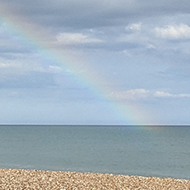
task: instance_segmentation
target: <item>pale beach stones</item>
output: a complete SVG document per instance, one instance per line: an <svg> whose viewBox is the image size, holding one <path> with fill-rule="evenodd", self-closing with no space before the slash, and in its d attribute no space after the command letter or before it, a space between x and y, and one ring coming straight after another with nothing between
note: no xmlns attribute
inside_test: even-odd
<svg viewBox="0 0 190 190"><path fill-rule="evenodd" d="M190 189L190 181L186 180L182 180L169 178L145 177L135 176L115 175L111 174L87 173L67 172L44 171L32 170L0 169L0 190L23 190L27 189L32 190L58 190L71 189L69 190L79 189L83 190L88 189L88 190L93 189L112 189L123 190L127 189L134 190L132 189L147 190L147 189L154 190L185 190Z"/></svg>

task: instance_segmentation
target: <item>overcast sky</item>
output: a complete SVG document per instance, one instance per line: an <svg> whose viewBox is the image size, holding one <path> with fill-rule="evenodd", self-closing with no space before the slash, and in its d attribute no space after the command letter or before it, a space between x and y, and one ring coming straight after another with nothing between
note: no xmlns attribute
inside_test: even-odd
<svg viewBox="0 0 190 190"><path fill-rule="evenodd" d="M93 1L85 0L57 0L53 1L45 0L22 1L18 0L0 0L0 124L7 124L177 124L190 124L190 0L184 0L100 0Z"/></svg>

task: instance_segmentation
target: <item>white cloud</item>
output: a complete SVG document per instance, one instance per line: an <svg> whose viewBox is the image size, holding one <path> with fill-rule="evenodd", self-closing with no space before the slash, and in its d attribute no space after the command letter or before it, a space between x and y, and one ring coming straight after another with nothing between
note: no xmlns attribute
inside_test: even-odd
<svg viewBox="0 0 190 190"><path fill-rule="evenodd" d="M51 73L60 73L62 70L62 68L57 66L51 65L48 67L48 71Z"/></svg>
<svg viewBox="0 0 190 190"><path fill-rule="evenodd" d="M23 62L23 63L19 60L20 61L10 62L0 62L0 71L1 75L0 77L4 76L8 74L8 77L11 74L15 75L16 74L20 74L32 72L50 73L60 73L62 70L62 68L58 66L54 65L47 65L39 64L38 62L34 63L30 63L30 64Z"/></svg>
<svg viewBox="0 0 190 190"><path fill-rule="evenodd" d="M155 97L160 97L164 98L168 97L177 98L190 98L190 94L172 94L167 92L161 91L156 91L154 94Z"/></svg>
<svg viewBox="0 0 190 190"><path fill-rule="evenodd" d="M143 24L139 23L134 23L126 27L126 30L129 31L129 30L132 31L140 31L141 29L141 25Z"/></svg>
<svg viewBox="0 0 190 190"><path fill-rule="evenodd" d="M155 28L155 32L157 36L165 39L185 39L190 38L190 27L188 25L184 24L179 24L181 25L169 25L166 27L157 27Z"/></svg>
<svg viewBox="0 0 190 190"><path fill-rule="evenodd" d="M141 49L142 51L142 48L147 49L155 49L154 42L155 35L153 39L152 30L149 28L152 27L146 24L138 23L133 23L129 25L125 28L126 33L122 33L116 38L116 42L125 43L126 43L126 51L123 52L123 53L128 55L129 51L130 50L134 51L134 47L136 49Z"/></svg>
<svg viewBox="0 0 190 190"><path fill-rule="evenodd" d="M87 35L85 35L81 33L61 33L57 35L56 38L58 42L68 45L71 44L71 45L74 44L81 44L94 43L98 43L103 42L100 39L94 38Z"/></svg>
<svg viewBox="0 0 190 190"><path fill-rule="evenodd" d="M0 68L5 69L11 69L12 68L13 69L17 68L21 68L22 64L16 63L0 63Z"/></svg>
<svg viewBox="0 0 190 190"><path fill-rule="evenodd" d="M145 89L131 89L131 90L116 92L112 92L109 97L113 98L114 99L122 100L133 99L137 99L146 98L148 95L150 91Z"/></svg>
<svg viewBox="0 0 190 190"><path fill-rule="evenodd" d="M155 97L172 97L173 95L167 92L161 91L156 91L154 94Z"/></svg>
<svg viewBox="0 0 190 190"><path fill-rule="evenodd" d="M172 94L168 92L162 91L154 91L143 89L131 89L131 90L115 92L112 92L109 96L110 98L118 100L136 100L148 98L155 98L153 97L160 98L190 98L190 94Z"/></svg>

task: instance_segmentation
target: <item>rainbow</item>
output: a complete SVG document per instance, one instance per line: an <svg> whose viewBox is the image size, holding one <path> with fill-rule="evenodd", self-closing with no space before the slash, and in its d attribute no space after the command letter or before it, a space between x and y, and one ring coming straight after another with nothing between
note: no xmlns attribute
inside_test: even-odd
<svg viewBox="0 0 190 190"><path fill-rule="evenodd" d="M60 50L58 49L55 44L49 42L50 36L48 33L41 28L37 27L34 23L29 22L27 19L20 16L12 10L9 10L6 4L1 2L0 9L0 22L4 24L10 33L18 35L23 42L28 46L37 49L45 60L49 59L57 66L61 67L63 71L68 74L68 70L72 71L71 74L74 79L78 85L85 86L97 97L104 100L110 109L127 125L133 125L150 124L151 120L144 112L141 107L133 105L125 104L127 105L122 104L115 98L108 95L115 91L114 89L106 88L101 84L106 80L94 69L88 63L85 58L77 57L71 53L67 48Z"/></svg>

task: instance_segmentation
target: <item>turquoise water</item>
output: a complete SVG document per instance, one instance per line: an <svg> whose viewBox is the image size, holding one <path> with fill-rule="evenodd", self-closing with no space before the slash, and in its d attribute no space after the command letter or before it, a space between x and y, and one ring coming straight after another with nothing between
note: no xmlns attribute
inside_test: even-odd
<svg viewBox="0 0 190 190"><path fill-rule="evenodd" d="M168 177L190 179L190 127L177 126L173 127L155 127L119 126L0 126L0 168L14 168L33 169L52 170L108 173L132 175Z"/></svg>

